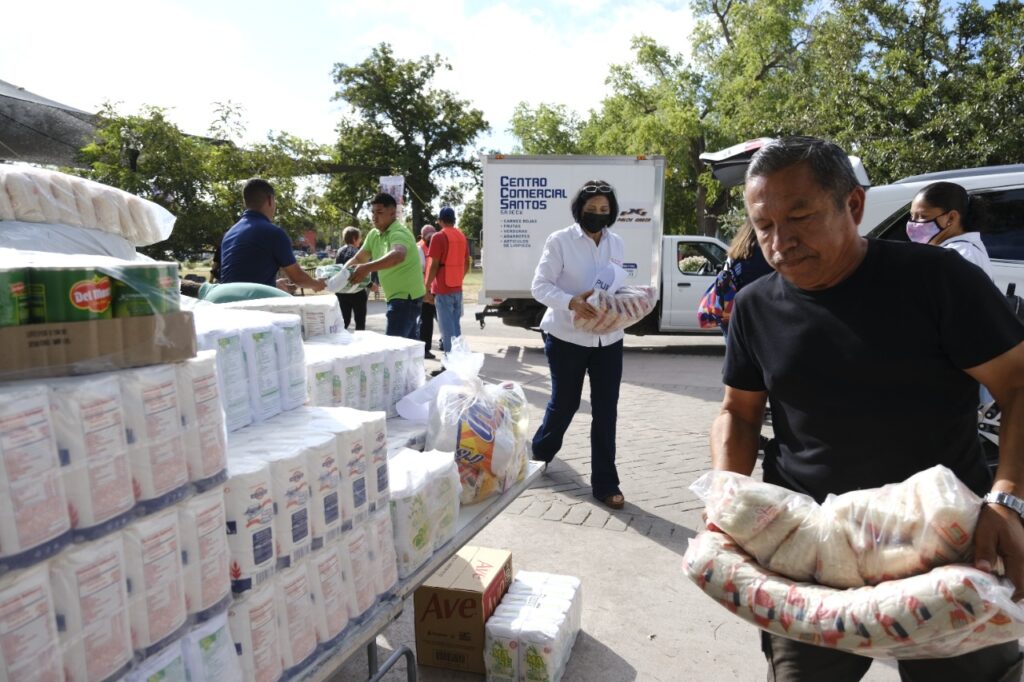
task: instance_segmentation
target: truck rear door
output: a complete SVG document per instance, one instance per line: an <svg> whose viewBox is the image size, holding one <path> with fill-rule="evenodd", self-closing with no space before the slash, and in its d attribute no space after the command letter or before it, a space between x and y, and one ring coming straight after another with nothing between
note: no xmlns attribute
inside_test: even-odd
<svg viewBox="0 0 1024 682"><path fill-rule="evenodd" d="M663 280L661 321L660 330L664 332L702 332L698 322L697 309L700 301L726 259L726 246L721 242L712 238L679 236L672 235L663 238L662 271Z"/></svg>

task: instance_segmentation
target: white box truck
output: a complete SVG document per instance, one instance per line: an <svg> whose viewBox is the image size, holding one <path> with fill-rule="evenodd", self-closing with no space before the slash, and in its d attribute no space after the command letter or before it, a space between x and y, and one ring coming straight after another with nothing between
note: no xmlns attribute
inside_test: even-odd
<svg viewBox="0 0 1024 682"><path fill-rule="evenodd" d="M507 325L536 329L546 308L531 296L532 278L548 235L573 223L570 206L575 193L588 180L606 180L615 190L620 212L612 229L624 240L624 267L628 275L627 284L656 287L659 292L659 303L649 316L626 331L635 334L716 334L720 331L700 329L696 306L725 260L727 246L716 238L699 236L663 235L663 199L665 159L659 156L586 156L564 155L536 156L491 154L482 156L483 186L483 285L480 302L485 307L475 315L482 327L489 316L499 317Z"/></svg>

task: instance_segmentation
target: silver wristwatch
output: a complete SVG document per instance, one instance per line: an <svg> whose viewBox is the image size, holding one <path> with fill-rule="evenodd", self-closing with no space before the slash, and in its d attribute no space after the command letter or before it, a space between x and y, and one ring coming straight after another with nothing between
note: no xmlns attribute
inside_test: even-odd
<svg viewBox="0 0 1024 682"><path fill-rule="evenodd" d="M1024 500L1011 494L1003 492L991 491L983 498L984 503L991 504L997 504L1008 508L1015 512L1024 520Z"/></svg>

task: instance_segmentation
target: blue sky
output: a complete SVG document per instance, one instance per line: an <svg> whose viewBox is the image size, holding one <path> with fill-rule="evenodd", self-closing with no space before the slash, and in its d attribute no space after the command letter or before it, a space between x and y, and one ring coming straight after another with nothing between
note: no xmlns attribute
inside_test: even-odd
<svg viewBox="0 0 1024 682"><path fill-rule="evenodd" d="M147 2L127 0L5 2L4 25L23 27L6 33L0 52L0 78L45 96L90 111L105 101L121 102L126 112L148 103L170 108L172 119L189 132L204 133L213 115L213 102L230 100L243 106L250 140L264 137L269 130L283 130L324 143L332 141L343 103L330 101L334 88L330 75L334 62L358 63L380 42L390 42L399 58L412 58L440 52L454 68L441 76L439 83L482 109L493 130L480 144L510 152L512 138L506 133L512 108L520 101L562 103L582 113L597 105L607 92L604 82L610 64L628 61L630 39L641 32L687 55L692 21L688 2L653 0L549 0L509 1L409 0L297 0L289 5L267 0L162 0Z"/></svg>

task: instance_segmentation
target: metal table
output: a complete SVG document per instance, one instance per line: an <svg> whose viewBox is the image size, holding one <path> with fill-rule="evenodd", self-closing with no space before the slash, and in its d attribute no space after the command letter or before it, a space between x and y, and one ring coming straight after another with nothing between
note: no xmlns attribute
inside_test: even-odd
<svg viewBox="0 0 1024 682"><path fill-rule="evenodd" d="M319 654L296 679L314 682L326 682L361 648L366 647L370 675L369 682L377 682L404 656L407 661L407 677L410 682L415 682L417 678L415 655L410 647L402 645L382 664L378 665L376 637L402 613L406 601L428 578L535 481L542 474L542 463L530 461L524 479L503 493L476 504L462 507L457 523L455 536L444 546L435 552L427 562L411 576L399 583L393 596L377 604L364 621L353 628L338 645Z"/></svg>

